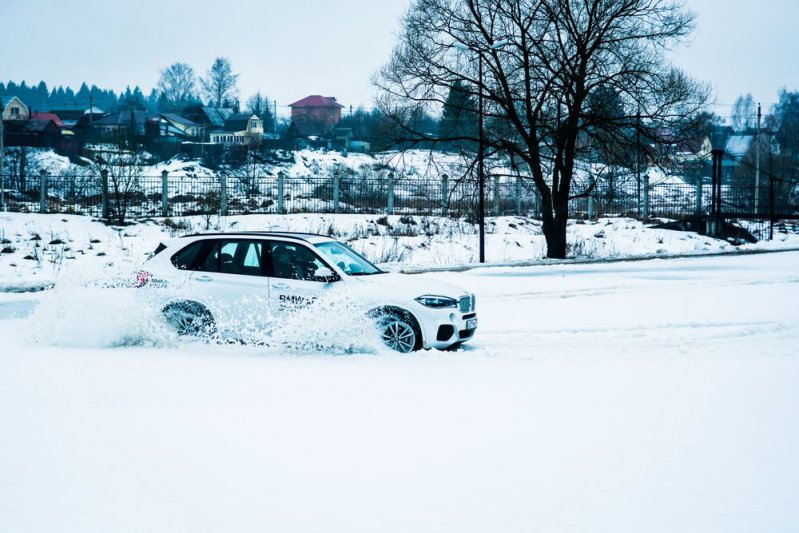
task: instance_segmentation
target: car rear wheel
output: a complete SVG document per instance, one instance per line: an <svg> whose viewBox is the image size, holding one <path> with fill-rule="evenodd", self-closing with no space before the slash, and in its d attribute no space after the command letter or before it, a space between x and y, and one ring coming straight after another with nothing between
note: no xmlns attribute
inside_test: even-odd
<svg viewBox="0 0 799 533"><path fill-rule="evenodd" d="M163 313L168 322L176 331L181 336L211 337L216 333L216 326L212 315L205 307L198 303L194 302L176 302L164 308Z"/></svg>

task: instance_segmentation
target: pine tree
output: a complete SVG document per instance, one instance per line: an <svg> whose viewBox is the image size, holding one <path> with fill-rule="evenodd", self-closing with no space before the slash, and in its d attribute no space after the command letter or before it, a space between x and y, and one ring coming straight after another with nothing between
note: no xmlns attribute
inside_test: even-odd
<svg viewBox="0 0 799 533"><path fill-rule="evenodd" d="M477 139L478 129L478 115L475 100L466 86L462 81L456 81L451 87L443 109L442 117L438 127L439 135L445 149L456 150L473 150Z"/></svg>

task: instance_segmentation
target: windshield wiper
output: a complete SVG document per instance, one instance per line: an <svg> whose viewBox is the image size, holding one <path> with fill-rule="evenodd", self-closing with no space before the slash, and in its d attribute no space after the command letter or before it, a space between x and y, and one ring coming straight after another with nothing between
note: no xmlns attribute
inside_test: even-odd
<svg viewBox="0 0 799 533"><path fill-rule="evenodd" d="M378 272L373 272L369 273L365 272L351 273L347 275L354 276L367 276L371 275L384 274L389 273L385 271L376 271Z"/></svg>

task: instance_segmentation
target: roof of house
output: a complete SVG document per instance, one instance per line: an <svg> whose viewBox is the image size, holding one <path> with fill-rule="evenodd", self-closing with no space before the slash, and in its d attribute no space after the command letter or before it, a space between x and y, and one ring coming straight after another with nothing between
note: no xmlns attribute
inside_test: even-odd
<svg viewBox="0 0 799 533"><path fill-rule="evenodd" d="M22 105L25 109L27 111L28 111L28 107L19 97L15 96L10 96L7 101L3 98L4 108L11 104L15 99L20 105Z"/></svg>
<svg viewBox="0 0 799 533"><path fill-rule="evenodd" d="M724 149L727 155L736 156L745 156L748 152L754 138L752 135L733 135L726 141Z"/></svg>
<svg viewBox="0 0 799 533"><path fill-rule="evenodd" d="M35 112L31 114L31 120L52 120L58 127L62 128L65 126L62 120L54 113L47 113Z"/></svg>
<svg viewBox="0 0 799 533"><path fill-rule="evenodd" d="M200 126L193 121L174 113L161 113L161 117L171 122L184 125L188 127L195 127Z"/></svg>
<svg viewBox="0 0 799 533"><path fill-rule="evenodd" d="M202 109L209 121L213 126L220 127L224 125L226 119L233 113L232 109L228 108L214 107L203 107Z"/></svg>
<svg viewBox="0 0 799 533"><path fill-rule="evenodd" d="M138 125L142 125L149 119L154 117L143 111L123 111L121 112L113 113L99 119L93 121L93 125L98 126L130 125L132 121Z"/></svg>
<svg viewBox="0 0 799 533"><path fill-rule="evenodd" d="M706 136L700 136L687 139L683 140L677 143L677 147L678 151L685 153L695 154L699 154L704 147L706 142L710 143L709 142L709 138Z"/></svg>
<svg viewBox="0 0 799 533"><path fill-rule="evenodd" d="M337 102L335 97L325 97L318 95L311 95L289 105L293 108L314 107L332 107L343 108L343 106Z"/></svg>
<svg viewBox="0 0 799 533"><path fill-rule="evenodd" d="M260 120L255 114L237 113L239 114L232 114L228 116L224 123L223 131L232 132L243 131L247 129L248 123L253 117Z"/></svg>
<svg viewBox="0 0 799 533"><path fill-rule="evenodd" d="M53 120L48 119L44 120L40 119L33 119L35 120L13 121L13 123L7 123L6 127L9 133L34 134L43 133L50 129L53 134L61 130L57 127Z"/></svg>
<svg viewBox="0 0 799 533"><path fill-rule="evenodd" d="M52 110L51 113L56 115L60 119L63 121L78 121L85 114L84 110L80 109L65 109L61 110Z"/></svg>

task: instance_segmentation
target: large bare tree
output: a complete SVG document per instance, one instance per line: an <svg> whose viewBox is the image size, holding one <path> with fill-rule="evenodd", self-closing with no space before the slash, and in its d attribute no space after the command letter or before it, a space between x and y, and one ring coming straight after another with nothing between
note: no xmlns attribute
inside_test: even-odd
<svg viewBox="0 0 799 533"><path fill-rule="evenodd" d="M694 16L675 0L414 0L403 20L403 28L391 58L376 77L375 83L382 90L378 102L382 110L399 125L415 109L440 110L452 85L459 81L484 100L485 138L488 154L500 154L522 163L541 196L541 213L548 257L563 258L567 251L566 233L570 199L590 193L590 186L574 192L576 162L597 143L640 143L641 134L655 139L655 133L703 107L709 91L668 63L665 53L690 33ZM408 137L423 133L404 126L397 128ZM602 103L604 97L612 97L613 102Z"/></svg>
<svg viewBox="0 0 799 533"><path fill-rule="evenodd" d="M192 67L186 63L177 62L171 65L161 71L157 87L158 91L162 96L167 108L161 111L174 110L179 110L196 99L196 76Z"/></svg>
<svg viewBox="0 0 799 533"><path fill-rule="evenodd" d="M216 107L228 106L232 106L238 94L237 84L238 74L233 72L231 61L227 58L217 57L205 76L207 77L201 79L201 86L208 105Z"/></svg>

